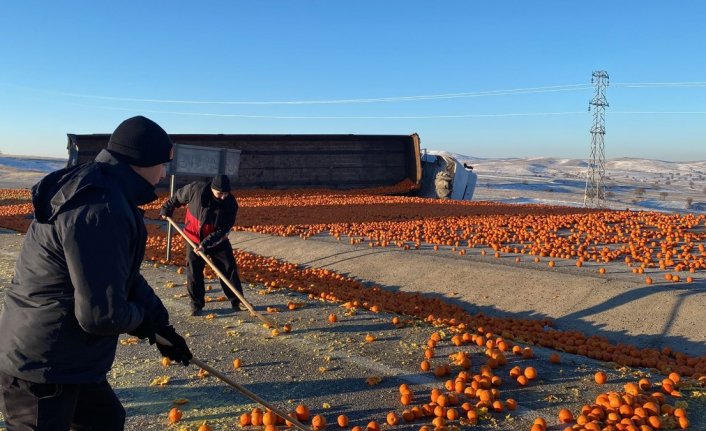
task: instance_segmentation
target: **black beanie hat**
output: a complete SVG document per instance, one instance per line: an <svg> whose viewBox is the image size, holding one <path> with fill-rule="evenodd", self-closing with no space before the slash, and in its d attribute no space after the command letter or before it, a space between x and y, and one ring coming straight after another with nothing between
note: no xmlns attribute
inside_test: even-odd
<svg viewBox="0 0 706 431"><path fill-rule="evenodd" d="M211 188L217 191L222 192L230 192L231 190L230 181L228 176L222 174L214 177L211 182Z"/></svg>
<svg viewBox="0 0 706 431"><path fill-rule="evenodd" d="M136 116L122 122L111 135L107 149L121 160L129 164L142 167L149 167L169 162L172 158L173 154L172 150L173 144L167 133L155 122L143 116Z"/></svg>

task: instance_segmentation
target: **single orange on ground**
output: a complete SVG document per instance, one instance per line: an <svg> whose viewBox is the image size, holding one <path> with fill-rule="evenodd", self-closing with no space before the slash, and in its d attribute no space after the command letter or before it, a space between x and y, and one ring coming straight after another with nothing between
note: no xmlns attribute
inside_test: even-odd
<svg viewBox="0 0 706 431"><path fill-rule="evenodd" d="M168 416L168 421L171 425L172 424L179 422L182 418L183 417L183 413L178 408L174 407L169 411Z"/></svg>
<svg viewBox="0 0 706 431"><path fill-rule="evenodd" d="M263 411L259 408L254 408L251 413L251 424L254 426L259 426L263 425Z"/></svg>
<svg viewBox="0 0 706 431"><path fill-rule="evenodd" d="M537 375L537 372L535 368L531 366L528 366L523 372L524 376L527 377L528 380L532 380L536 379Z"/></svg>
<svg viewBox="0 0 706 431"><path fill-rule="evenodd" d="M325 428L326 426L326 420L324 416L320 414L313 417L312 416L311 424L313 429L316 430L320 430Z"/></svg>
<svg viewBox="0 0 706 431"><path fill-rule="evenodd" d="M267 426L268 425L275 425L277 421L277 417L275 413L270 410L268 410L264 413L263 418L263 425Z"/></svg>
<svg viewBox="0 0 706 431"><path fill-rule="evenodd" d="M299 404L295 409L296 416L299 421L306 421L308 420L310 416L310 412L307 406L303 404Z"/></svg>
<svg viewBox="0 0 706 431"><path fill-rule="evenodd" d="M569 423L573 421L573 415L570 410L569 410L565 408L560 410L558 416L560 424L561 423Z"/></svg>

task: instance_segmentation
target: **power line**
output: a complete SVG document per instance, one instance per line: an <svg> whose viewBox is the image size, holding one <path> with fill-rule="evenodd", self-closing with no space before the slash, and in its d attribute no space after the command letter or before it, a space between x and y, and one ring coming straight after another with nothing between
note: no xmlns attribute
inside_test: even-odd
<svg viewBox="0 0 706 431"><path fill-rule="evenodd" d="M305 105L328 104L353 104L437 100L462 98L485 97L570 91L589 89L590 85L582 84L569 84L552 86L486 91L449 93L426 95L344 99L314 100L268 101L226 101L163 99L145 98L121 97L47 90L10 85L16 88L61 96L128 102L176 104L215 105Z"/></svg>
<svg viewBox="0 0 706 431"><path fill-rule="evenodd" d="M212 117L257 119L312 119L316 120L327 119L335 120L342 119L439 119L471 118L478 117L516 117L539 116L556 116L585 114L585 111L549 112L523 113L478 113L451 115L431 115L409 116L285 116L263 115L239 114L230 114L199 112L169 111L167 110L150 110L140 109L139 112L173 115ZM77 104L70 105L96 109L127 111L135 111L135 108L126 108L106 106Z"/></svg>
<svg viewBox="0 0 706 431"><path fill-rule="evenodd" d="M674 82L634 83L614 83L610 86L620 87L631 88L661 88L696 87L706 87L706 82L700 81L687 81L685 82Z"/></svg>
<svg viewBox="0 0 706 431"><path fill-rule="evenodd" d="M486 91L445 93L425 95L377 97L341 99L260 101L254 100L232 101L171 99L125 97L78 93L41 89L2 83L1 85L12 87L24 90L60 96L126 102L175 104L210 105L248 105L252 106L295 105L318 105L351 104L406 102L500 96L534 94L588 90L592 87L587 84L570 84ZM681 82L633 82L615 83L611 86L626 88L677 88L706 87L706 81L685 81Z"/></svg>
<svg viewBox="0 0 706 431"><path fill-rule="evenodd" d="M127 102L174 104L212 105L295 105L350 104L379 103L402 102L451 99L516 95L589 90L591 86L587 84L569 84L512 89L447 93L424 95L358 98L342 99L308 100L294 100L266 101L246 100L240 101L234 100L228 101L206 100L166 99L110 96L95 94L87 94L41 89L10 84L1 84L3 85L30 91L61 96ZM706 87L706 81L685 81L681 82L635 82L613 83L612 87L633 88L675 88Z"/></svg>
<svg viewBox="0 0 706 431"><path fill-rule="evenodd" d="M292 116L217 113L203 112L191 112L163 110L139 109L140 112L170 115L207 117L258 119L279 119L286 120L290 119L311 120L342 120L346 119L357 120L376 120L433 119L453 119L495 117L520 117L585 115L587 111L541 112L509 113L473 113L449 115L373 116ZM611 115L706 115L706 111L611 111ZM137 109L109 106L78 104L68 104L74 106L95 109L126 111L135 111Z"/></svg>

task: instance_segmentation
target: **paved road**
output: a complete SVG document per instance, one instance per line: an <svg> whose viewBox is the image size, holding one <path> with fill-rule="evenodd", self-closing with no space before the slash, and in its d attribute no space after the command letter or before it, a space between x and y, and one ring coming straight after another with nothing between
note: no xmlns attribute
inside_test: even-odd
<svg viewBox="0 0 706 431"><path fill-rule="evenodd" d="M390 324L391 315L361 310L348 316L340 305L312 299L283 289L266 294L262 286L246 284L245 295L263 314L268 307L277 307L281 312L268 315L280 324L288 322L294 327L292 333L275 337L254 318L242 312L234 313L222 302L210 302L206 308L213 318L189 317L183 275L178 275L173 267L144 263L142 273L167 306L177 329L185 335L195 355L283 410L290 410L302 402L332 423L340 413L350 416L351 424L365 426L371 419L383 423L388 411L402 412L397 387L405 382L415 390L415 405L427 402L430 388L443 386L443 381L418 370L426 341L432 332L442 330L418 321L399 329ZM557 310L564 316L581 309L582 302L564 289L603 290L621 288L628 293L642 287L617 275L615 280L573 275L570 266L555 272L514 267L515 263L491 264L480 261L479 255L468 258L423 251L403 252L346 246L326 239L277 238L237 233L231 238L238 248L310 265L325 266L395 288L428 292L436 291L475 310L511 315L553 317ZM172 366L163 368L155 348L143 343L119 345L115 364L108 377L128 412L127 430L163 430L166 426L166 415L176 399L189 399L183 406L184 422L192 431L205 420L218 430L234 430L238 416L257 405L213 378L199 378L195 367ZM496 371L503 380L501 399L518 399L518 411L489 415L474 430L527 430L536 416L546 417L553 431L564 429L555 423L558 410L566 406L575 412L601 392L620 389L625 382L637 380L630 370L618 370L585 357L563 354L560 366L548 363L549 350L535 347L535 359L525 360L510 354L509 365ZM0 304L3 298L23 236L0 232ZM540 379L522 388L507 376L512 365L530 366L537 367ZM706 398L689 398L693 429L706 429ZM461 349L448 343L448 334L436 350L435 363L448 361L448 355ZM482 348L463 346L472 356L474 373L485 360ZM609 385L595 386L592 377L598 368L609 373ZM428 421L417 421L383 430L415 431ZM150 386L150 382L161 375L171 379L165 387ZM288 301L302 302L303 307L292 312L286 309ZM211 283L214 289L207 294L214 298L223 295L217 283ZM232 369L231 360L237 357L244 363L239 370ZM326 317L333 312L339 316L337 324L330 324ZM538 295L523 291L534 284L540 286ZM372 386L365 382L370 377L381 377L380 383ZM370 344L363 339L369 332L378 338ZM549 302L540 295L562 295ZM587 314L598 322L603 313Z"/></svg>
<svg viewBox="0 0 706 431"><path fill-rule="evenodd" d="M644 284L644 277L635 275L623 264L608 265L606 276L598 275L598 267L589 265L577 269L572 261L557 260L556 268L548 268L546 257L542 263L533 263L530 256L521 256L525 262L515 263L515 254L497 259L490 254L481 257L479 248L464 257L448 250L435 252L429 248L407 251L389 248L384 249L338 242L325 235L305 240L296 237L275 237L246 232L233 232L230 237L234 247L253 253L276 257L291 262L318 267L324 267L365 280L370 280L394 289L438 294L463 305L469 311L495 315L531 318L550 318L556 321L556 329L576 329L586 333L603 335L616 342L625 342L639 346L669 347L693 355L706 355L706 282L702 274L692 284L660 282L650 285ZM663 274L652 275L656 281L663 280Z"/></svg>

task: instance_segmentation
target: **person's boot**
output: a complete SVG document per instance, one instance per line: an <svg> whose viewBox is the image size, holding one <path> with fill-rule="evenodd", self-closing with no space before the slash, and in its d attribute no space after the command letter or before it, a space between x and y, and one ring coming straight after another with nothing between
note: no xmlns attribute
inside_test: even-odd
<svg viewBox="0 0 706 431"><path fill-rule="evenodd" d="M202 308L200 307L193 306L191 307L190 316L200 316L202 313Z"/></svg>
<svg viewBox="0 0 706 431"><path fill-rule="evenodd" d="M242 302L238 301L234 301L230 304L232 305L232 309L236 311L243 311L247 310L247 308Z"/></svg>

